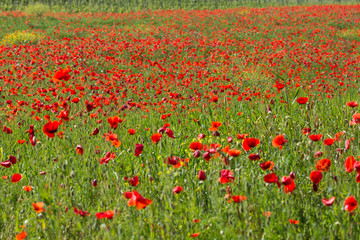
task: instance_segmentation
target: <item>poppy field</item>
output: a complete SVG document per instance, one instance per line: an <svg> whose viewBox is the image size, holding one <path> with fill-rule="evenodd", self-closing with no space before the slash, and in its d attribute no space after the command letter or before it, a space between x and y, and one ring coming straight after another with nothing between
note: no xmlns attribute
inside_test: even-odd
<svg viewBox="0 0 360 240"><path fill-rule="evenodd" d="M323 6L244 8L221 10L167 10L124 13L55 13L33 14L22 12L0 12L0 194L0 239L310 239L358 239L360 235L359 193L360 179L360 112L358 104L360 89L360 6L327 5Z"/></svg>

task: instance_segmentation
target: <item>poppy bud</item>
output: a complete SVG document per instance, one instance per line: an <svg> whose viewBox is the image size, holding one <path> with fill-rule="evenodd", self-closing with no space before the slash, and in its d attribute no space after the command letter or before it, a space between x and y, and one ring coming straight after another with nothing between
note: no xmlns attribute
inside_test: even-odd
<svg viewBox="0 0 360 240"><path fill-rule="evenodd" d="M337 176L334 176L333 179L336 181L334 182L338 182Z"/></svg>
<svg viewBox="0 0 360 240"><path fill-rule="evenodd" d="M129 182L131 186L137 186L139 184L139 180L138 176L136 176L131 179L129 179Z"/></svg>
<svg viewBox="0 0 360 240"><path fill-rule="evenodd" d="M360 174L358 173L357 172L356 178L355 178L357 183L359 183L360 181Z"/></svg>
<svg viewBox="0 0 360 240"><path fill-rule="evenodd" d="M139 156L142 152L144 147L144 145L140 144L136 144L135 147L135 156Z"/></svg>
<svg viewBox="0 0 360 240"><path fill-rule="evenodd" d="M11 155L10 154L9 158L8 162L9 161L13 164L15 164L17 161L16 157L15 157Z"/></svg>
<svg viewBox="0 0 360 240"><path fill-rule="evenodd" d="M360 173L360 161L356 161L354 164L354 166L353 166L357 173Z"/></svg>
<svg viewBox="0 0 360 240"><path fill-rule="evenodd" d="M343 149L341 148L337 148L336 151L340 153L340 154L343 153Z"/></svg>
<svg viewBox="0 0 360 240"><path fill-rule="evenodd" d="M95 178L92 182L92 184L95 188L97 185L97 180Z"/></svg>
<svg viewBox="0 0 360 240"><path fill-rule="evenodd" d="M99 133L99 129L97 128L95 128L92 134L93 135L97 135Z"/></svg>
<svg viewBox="0 0 360 240"><path fill-rule="evenodd" d="M179 194L178 193L182 192L183 188L181 186L177 186L173 189L173 193L175 194Z"/></svg>
<svg viewBox="0 0 360 240"><path fill-rule="evenodd" d="M196 158L200 157L200 153L201 154L199 150L196 150L193 154L194 158Z"/></svg>
<svg viewBox="0 0 360 240"><path fill-rule="evenodd" d="M230 158L226 157L224 159L224 163L227 167L229 164L229 159Z"/></svg>
<svg viewBox="0 0 360 240"><path fill-rule="evenodd" d="M209 161L211 157L211 154L209 152L205 152L203 155L203 158L207 161Z"/></svg>
<svg viewBox="0 0 360 240"><path fill-rule="evenodd" d="M206 176L205 172L202 170L200 170L198 174L198 176L199 180L203 181L206 180L207 177Z"/></svg>
<svg viewBox="0 0 360 240"><path fill-rule="evenodd" d="M205 135L201 133L199 134L198 135L197 139L199 140L205 138Z"/></svg>
<svg viewBox="0 0 360 240"><path fill-rule="evenodd" d="M315 157L318 158L322 156L323 156L324 153L320 151L316 151L318 152L315 152Z"/></svg>
<svg viewBox="0 0 360 240"><path fill-rule="evenodd" d="M84 151L81 145L77 145L76 150L76 152L80 155L82 155Z"/></svg>

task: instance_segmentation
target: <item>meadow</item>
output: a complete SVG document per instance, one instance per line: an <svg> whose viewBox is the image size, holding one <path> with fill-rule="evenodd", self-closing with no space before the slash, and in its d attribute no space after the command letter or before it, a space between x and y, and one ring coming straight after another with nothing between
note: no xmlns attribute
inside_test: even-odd
<svg viewBox="0 0 360 240"><path fill-rule="evenodd" d="M121 13L77 13L0 11L0 194L0 239L310 239L360 239L359 193L360 171L360 114L358 104L360 89L359 78L360 48L360 6L325 5L313 6L219 9L215 10L153 10Z"/></svg>

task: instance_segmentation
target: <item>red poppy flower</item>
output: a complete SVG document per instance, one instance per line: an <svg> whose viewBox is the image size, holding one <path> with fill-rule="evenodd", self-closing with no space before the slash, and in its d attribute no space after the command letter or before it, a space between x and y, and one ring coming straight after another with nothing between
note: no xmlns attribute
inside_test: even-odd
<svg viewBox="0 0 360 240"><path fill-rule="evenodd" d="M77 145L76 150L76 151L79 155L83 155L84 151L81 145Z"/></svg>
<svg viewBox="0 0 360 240"><path fill-rule="evenodd" d="M5 161L0 163L0 165L6 168L10 168L12 165L13 164L9 161L7 160Z"/></svg>
<svg viewBox="0 0 360 240"><path fill-rule="evenodd" d="M99 212L95 214L97 218L97 219L101 219L105 218L112 219L114 215L115 211L110 210L103 212Z"/></svg>
<svg viewBox="0 0 360 240"><path fill-rule="evenodd" d="M65 121L69 121L70 119L69 118L69 114L70 110L65 110L67 111L61 111L59 116L56 117L60 118Z"/></svg>
<svg viewBox="0 0 360 240"><path fill-rule="evenodd" d="M345 198L344 206L344 210L349 211L347 212L351 212L353 211L357 208L358 204L354 197L352 196Z"/></svg>
<svg viewBox="0 0 360 240"><path fill-rule="evenodd" d="M93 135L97 135L99 133L99 129L97 128L95 128L92 134Z"/></svg>
<svg viewBox="0 0 360 240"><path fill-rule="evenodd" d="M321 182L323 175L320 171L312 171L310 175L310 178L313 183L317 185Z"/></svg>
<svg viewBox="0 0 360 240"><path fill-rule="evenodd" d="M199 232L197 233L191 234L190 237L198 237L200 233Z"/></svg>
<svg viewBox="0 0 360 240"><path fill-rule="evenodd" d="M194 142L192 143L191 143L189 147L190 149L195 151L196 150L202 150L203 148L203 147L202 143L198 142Z"/></svg>
<svg viewBox="0 0 360 240"><path fill-rule="evenodd" d="M222 152L227 153L229 152L230 148L230 147L228 144L227 146L221 149Z"/></svg>
<svg viewBox="0 0 360 240"><path fill-rule="evenodd" d="M293 219L289 219L289 223L291 224L295 224L295 225L299 224L299 221Z"/></svg>
<svg viewBox="0 0 360 240"><path fill-rule="evenodd" d="M341 141L341 136L345 135L344 134L344 132L339 132L335 134L335 141Z"/></svg>
<svg viewBox="0 0 360 240"><path fill-rule="evenodd" d="M236 196L231 196L232 200L236 203L239 203L244 201L248 198L245 196L238 195Z"/></svg>
<svg viewBox="0 0 360 240"><path fill-rule="evenodd" d="M296 100L298 103L299 104L306 104L307 103L309 99L306 97L301 97Z"/></svg>
<svg viewBox="0 0 360 240"><path fill-rule="evenodd" d="M20 181L22 179L22 175L21 174L17 174L17 173L13 175L11 179L11 180L12 183L16 183Z"/></svg>
<svg viewBox="0 0 360 240"><path fill-rule="evenodd" d="M279 94L281 89L282 90L284 87L285 89L285 85L281 83L278 83L273 86L276 87Z"/></svg>
<svg viewBox="0 0 360 240"><path fill-rule="evenodd" d="M37 214L38 213L45 212L45 209L42 207L44 207L44 203L42 202L38 202L36 203L32 203L33 208Z"/></svg>
<svg viewBox="0 0 360 240"><path fill-rule="evenodd" d="M271 212L264 212L263 215L269 218L271 216Z"/></svg>
<svg viewBox="0 0 360 240"><path fill-rule="evenodd" d="M294 179L295 179L295 175L292 173L291 172L289 176L283 176L281 180L282 184L284 185L284 189L285 193L290 193L295 190L296 187Z"/></svg>
<svg viewBox="0 0 360 240"><path fill-rule="evenodd" d="M5 126L3 128L3 132L7 133L8 134L12 134L13 132L11 129Z"/></svg>
<svg viewBox="0 0 360 240"><path fill-rule="evenodd" d="M109 132L111 133L105 134L104 135L107 141L111 141L112 145L116 147L117 149L121 144L121 140L120 142L117 138L117 135L113 133Z"/></svg>
<svg viewBox="0 0 360 240"><path fill-rule="evenodd" d="M349 173L353 171L354 167L354 165L356 161L354 157L355 156L350 156L346 159L345 163L345 167L347 172L349 172Z"/></svg>
<svg viewBox="0 0 360 240"><path fill-rule="evenodd" d="M10 155L8 161L10 161L12 164L16 164L17 162L17 160L15 156Z"/></svg>
<svg viewBox="0 0 360 240"><path fill-rule="evenodd" d="M68 81L71 77L69 74L69 73L71 70L69 66L66 67L68 68L62 69L61 69L55 73L55 74L52 79L55 81L64 80L64 81Z"/></svg>
<svg viewBox="0 0 360 240"><path fill-rule="evenodd" d="M80 100L80 98L76 98L78 97L74 98L70 101L73 103L78 103Z"/></svg>
<svg viewBox="0 0 360 240"><path fill-rule="evenodd" d="M223 124L220 122L212 122L211 125L213 127L209 128L210 131L214 131L218 130L218 128Z"/></svg>
<svg viewBox="0 0 360 240"><path fill-rule="evenodd" d="M176 194L177 194L183 191L183 188L180 186L176 186L175 188L174 186L173 193Z"/></svg>
<svg viewBox="0 0 360 240"><path fill-rule="evenodd" d="M75 215L79 215L83 217L88 216L91 214L87 211L84 211L80 209L78 209L75 207L74 206L73 210L75 214Z"/></svg>
<svg viewBox="0 0 360 240"><path fill-rule="evenodd" d="M133 135L137 132L136 131L135 129L128 129L129 135Z"/></svg>
<svg viewBox="0 0 360 240"><path fill-rule="evenodd" d="M353 118L354 124L360 123L360 113L355 113L357 114L354 114L352 118Z"/></svg>
<svg viewBox="0 0 360 240"><path fill-rule="evenodd" d="M60 124L60 122L54 121L52 122L50 121L44 125L43 128L43 132L50 138L54 138L55 134L58 130L58 128Z"/></svg>
<svg viewBox="0 0 360 240"><path fill-rule="evenodd" d="M240 150L232 149L227 152L230 156L235 157L239 156L241 152Z"/></svg>
<svg viewBox="0 0 360 240"><path fill-rule="evenodd" d="M124 121L117 116L112 116L114 117L109 117L107 120L110 125L111 128L113 129L117 129L118 125L118 123L122 123L120 122Z"/></svg>
<svg viewBox="0 0 360 240"><path fill-rule="evenodd" d="M144 145L140 144L136 144L135 147L135 156L139 156L142 152L144 147Z"/></svg>
<svg viewBox="0 0 360 240"><path fill-rule="evenodd" d="M322 134L317 134L319 135L310 135L309 137L312 141L316 142L320 140L322 138Z"/></svg>
<svg viewBox="0 0 360 240"><path fill-rule="evenodd" d="M139 184L139 180L138 176L136 176L131 179L129 179L129 182L131 186L137 186Z"/></svg>
<svg viewBox="0 0 360 240"><path fill-rule="evenodd" d="M285 140L284 136L283 135L279 135L277 136L273 139L272 144L275 147L279 147L279 150L281 150L283 146L283 144L284 146L287 141L288 143L288 140Z"/></svg>
<svg viewBox="0 0 360 240"><path fill-rule="evenodd" d="M281 186L279 182L278 177L275 173L270 173L272 174L268 174L264 176L264 181L267 183L276 183L279 189Z"/></svg>
<svg viewBox="0 0 360 240"><path fill-rule="evenodd" d="M152 135L151 138L152 142L155 144L161 140L162 136L162 134L160 133L156 133Z"/></svg>
<svg viewBox="0 0 360 240"><path fill-rule="evenodd" d="M260 163L260 165L261 169L265 171L267 170L271 170L273 168L274 164L274 162L272 161L265 161L267 162Z"/></svg>
<svg viewBox="0 0 360 240"><path fill-rule="evenodd" d="M358 106L359 104L355 101L351 101L349 102L348 102L345 104L349 107L353 108Z"/></svg>
<svg viewBox="0 0 360 240"><path fill-rule="evenodd" d="M152 203L152 200L147 199L141 196L137 191L133 191L131 194L130 200L128 202L128 206L136 206L137 210L145 208ZM127 192L125 197L129 198L129 192Z"/></svg>
<svg viewBox="0 0 360 240"><path fill-rule="evenodd" d="M115 153L108 152L105 156L104 158L100 159L100 164L102 164L106 163L106 164L111 160L115 158Z"/></svg>
<svg viewBox="0 0 360 240"><path fill-rule="evenodd" d="M93 103L86 103L86 108L87 112L91 112L94 108L94 107Z"/></svg>
<svg viewBox="0 0 360 240"><path fill-rule="evenodd" d="M243 147L245 151L247 151L251 150L251 148L255 147L260 143L259 139L253 138L247 138L243 140Z"/></svg>
<svg viewBox="0 0 360 240"><path fill-rule="evenodd" d="M310 128L304 128L302 132L303 132L304 135L306 135L310 133L312 129Z"/></svg>
<svg viewBox="0 0 360 240"><path fill-rule="evenodd" d="M16 240L22 240L26 238L27 237L27 233L24 231L22 231L22 232L16 235Z"/></svg>
<svg viewBox="0 0 360 240"><path fill-rule="evenodd" d="M255 161L260 159L260 155L258 154L250 154L248 157L250 160Z"/></svg>
<svg viewBox="0 0 360 240"><path fill-rule="evenodd" d="M23 189L24 191L31 192L32 190L32 186L24 186Z"/></svg>
<svg viewBox="0 0 360 240"><path fill-rule="evenodd" d="M310 175L310 179L313 183L313 190L316 192L318 189L318 185L321 181L323 177L323 174L319 171L312 171Z"/></svg>
<svg viewBox="0 0 360 240"><path fill-rule="evenodd" d="M324 141L324 145L329 146L333 145L336 139L334 138L335 139L331 138L329 139L325 139Z"/></svg>
<svg viewBox="0 0 360 240"><path fill-rule="evenodd" d="M326 206L330 206L334 203L335 199L335 197L332 197L328 200L324 198L323 197L322 201Z"/></svg>
<svg viewBox="0 0 360 240"><path fill-rule="evenodd" d="M327 172L329 169L331 165L331 160L327 159L323 159L319 161L318 160L316 167L316 168L318 171Z"/></svg>
<svg viewBox="0 0 360 240"><path fill-rule="evenodd" d="M294 181L294 179L290 176L283 176L281 180L282 184L286 186L289 185L291 185Z"/></svg>
<svg viewBox="0 0 360 240"><path fill-rule="evenodd" d="M175 139L175 138L174 134L172 130L168 128L167 127L165 131L168 137Z"/></svg>
<svg viewBox="0 0 360 240"><path fill-rule="evenodd" d="M223 184L230 182L233 182L235 179L236 178L232 176L233 174L233 173L226 169L227 170L221 170L221 177L217 180L219 181Z"/></svg>
<svg viewBox="0 0 360 240"><path fill-rule="evenodd" d="M248 135L249 134L237 134L237 138L241 140L245 139Z"/></svg>
<svg viewBox="0 0 360 240"><path fill-rule="evenodd" d="M175 168L179 168L181 166L180 159L179 157L175 156L168 156L170 157L166 157L164 163L167 164L171 165Z"/></svg>
<svg viewBox="0 0 360 240"><path fill-rule="evenodd" d="M198 179L201 181L207 180L205 179L207 178L205 172L202 170L200 170L198 174Z"/></svg>

